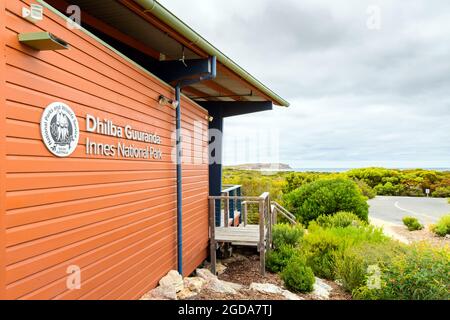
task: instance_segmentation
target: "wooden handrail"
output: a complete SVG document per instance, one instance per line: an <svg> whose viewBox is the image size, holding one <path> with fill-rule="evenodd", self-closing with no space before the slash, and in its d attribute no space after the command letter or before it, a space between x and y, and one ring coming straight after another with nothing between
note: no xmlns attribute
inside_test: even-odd
<svg viewBox="0 0 450 320"><path fill-rule="evenodd" d="M261 197L253 196L208 196L208 199L220 200L224 200L229 199L227 200L234 199L249 201L254 201L259 202L261 199Z"/></svg>
<svg viewBox="0 0 450 320"><path fill-rule="evenodd" d="M261 274L265 275L265 256L266 252L272 245L272 233L273 215L274 213L271 206L270 194L267 192L262 193L259 197L253 196L243 196L229 195L229 190L225 189L220 196L209 196L210 216L209 220L210 224L210 242L211 266L213 273L215 270L215 266L216 256L215 258L216 248L215 232L216 230L216 200L220 200L220 206L224 200L224 211L221 210L220 221L222 220L222 213L224 216L224 223L223 227L229 228L236 227L234 226L230 227L228 217L229 201L232 200L236 201L241 199L241 213L245 227L247 224L247 205L251 203L259 204L259 240L258 247L260 255L260 268Z"/></svg>
<svg viewBox="0 0 450 320"><path fill-rule="evenodd" d="M272 202L273 206L274 205L273 213L275 216L276 212L280 212L283 216L293 224L297 224L295 215L294 215L282 206L276 202Z"/></svg>
<svg viewBox="0 0 450 320"><path fill-rule="evenodd" d="M240 186L242 185L224 185L224 187L227 187L220 192L229 192L235 190L242 187Z"/></svg>

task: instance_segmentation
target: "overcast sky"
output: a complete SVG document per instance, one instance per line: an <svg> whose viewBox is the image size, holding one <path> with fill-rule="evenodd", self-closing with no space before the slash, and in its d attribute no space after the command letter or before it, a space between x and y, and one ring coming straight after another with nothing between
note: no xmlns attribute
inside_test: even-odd
<svg viewBox="0 0 450 320"><path fill-rule="evenodd" d="M287 163L294 167L320 168L357 167L375 165L394 167L450 167L450 2L446 0L375 1L355 0L252 0L161 0L160 2L250 73L292 104L289 108L276 107L271 111L229 118L225 122L225 164L277 161ZM253 139L260 136L257 152L240 144ZM262 128L274 127L270 132Z"/></svg>

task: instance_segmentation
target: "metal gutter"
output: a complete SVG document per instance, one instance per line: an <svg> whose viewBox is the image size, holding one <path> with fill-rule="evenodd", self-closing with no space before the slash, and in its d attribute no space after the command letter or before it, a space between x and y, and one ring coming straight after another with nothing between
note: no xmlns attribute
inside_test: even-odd
<svg viewBox="0 0 450 320"><path fill-rule="evenodd" d="M218 61L231 70L244 80L255 87L273 100L277 105L288 107L290 103L279 96L242 68L202 37L196 32L155 0L133 0L148 12L152 13L153 15L186 38L193 44L197 46L210 56L216 56Z"/></svg>

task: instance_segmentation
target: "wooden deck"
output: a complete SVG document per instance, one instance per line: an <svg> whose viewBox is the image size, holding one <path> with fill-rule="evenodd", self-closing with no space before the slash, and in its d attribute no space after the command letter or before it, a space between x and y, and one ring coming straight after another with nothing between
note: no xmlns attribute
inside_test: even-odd
<svg viewBox="0 0 450 320"><path fill-rule="evenodd" d="M244 226L242 225L237 227L215 227L215 241L220 242L226 242L231 243L234 245L251 246L258 247L260 240L260 225L250 225ZM265 237L267 234L267 227L265 230Z"/></svg>
<svg viewBox="0 0 450 320"><path fill-rule="evenodd" d="M261 274L265 275L265 257L266 251L270 248L272 240L271 233L272 221L270 205L269 193L265 192L260 197L250 197L234 196L230 197L227 193L221 196L209 196L210 202L209 206L210 212L210 248L211 270L214 274L216 271L216 251L219 245L223 243L230 243L236 245L242 245L253 246L258 249L260 256L260 270ZM247 224L247 217L245 212L243 215L243 222L239 226L229 225L224 222L229 221L230 215L230 208L229 203L230 199L235 201L239 200L256 202L259 206L259 225L251 225ZM216 206L215 200L223 202L223 209L220 213L219 226L216 225L216 214L215 210Z"/></svg>
<svg viewBox="0 0 450 320"><path fill-rule="evenodd" d="M234 194L230 196L230 192L235 188L229 188L222 192L222 196L209 196L209 212L210 254L211 268L212 274L216 272L216 252L219 246L224 243L230 243L233 245L255 246L259 252L260 258L260 271L263 276L265 273L265 259L266 251L272 247L272 227L276 222L278 213L283 215L289 221L293 224L296 224L295 216L277 203L270 201L269 193L265 192L259 197L242 196ZM247 224L247 204L258 204L259 225ZM229 200L237 202L238 200L242 202L238 212L234 205L230 208ZM220 218L216 219L216 201L219 202L219 212ZM235 219L230 219L231 213L234 214ZM242 221L238 226L238 221ZM241 219L237 220L238 215Z"/></svg>

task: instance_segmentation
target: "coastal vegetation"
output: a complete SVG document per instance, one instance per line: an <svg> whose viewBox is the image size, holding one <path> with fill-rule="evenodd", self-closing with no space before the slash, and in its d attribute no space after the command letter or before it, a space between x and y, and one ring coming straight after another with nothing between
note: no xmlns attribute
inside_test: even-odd
<svg viewBox="0 0 450 320"><path fill-rule="evenodd" d="M407 245L391 239L383 234L382 230L369 225L360 220L358 224L351 224L344 227L331 224L320 225L313 221L299 239L293 243L289 241L285 243L278 241L278 246L268 253L266 264L267 268L273 272L280 273L288 289L299 292L311 292L315 276L335 281L341 284L345 290L351 293L354 299L375 300L382 299L407 300L416 299L420 300L431 299L450 300L450 251L448 247L436 247L423 243ZM274 234L279 240L285 238L276 236L281 229L284 235L294 226L285 225L273 229Z"/></svg>
<svg viewBox="0 0 450 320"><path fill-rule="evenodd" d="M423 229L424 227L418 220L417 218L408 216L406 216L402 218L402 221L409 231L414 231Z"/></svg>
<svg viewBox="0 0 450 320"><path fill-rule="evenodd" d="M244 195L257 195L269 190L273 200L278 201L294 214L299 224L295 225L281 223L273 227L273 248L266 256L266 266L268 270L280 274L286 286L291 290L297 292L310 292L314 288L315 276L337 282L356 299L416 299L420 300L431 299L450 300L450 250L448 246L438 247L425 243L403 244L385 235L382 229L369 225L367 199L379 195L425 196L446 197L450 197L450 172L442 172L430 170L394 170L378 168L352 170L340 173L294 172L276 172L270 175L266 172L225 169L224 182L228 184L241 184ZM450 234L450 215L446 215L431 230L442 237ZM419 230L423 227L418 220L412 217L404 217L403 221L409 230Z"/></svg>
<svg viewBox="0 0 450 320"><path fill-rule="evenodd" d="M345 172L336 173L318 172L267 171L251 170L244 170L229 168L225 168L223 176L225 184L239 184L243 186L243 191L245 195L258 195L265 191L269 191L273 200L283 202L283 195L287 194L304 185L317 180L323 180L344 179L353 181L364 196L370 199L377 195L394 196L407 196L426 197L428 190L430 196L435 197L450 198L450 171L442 171L418 169L412 169L404 170L396 169L374 168L353 169Z"/></svg>

